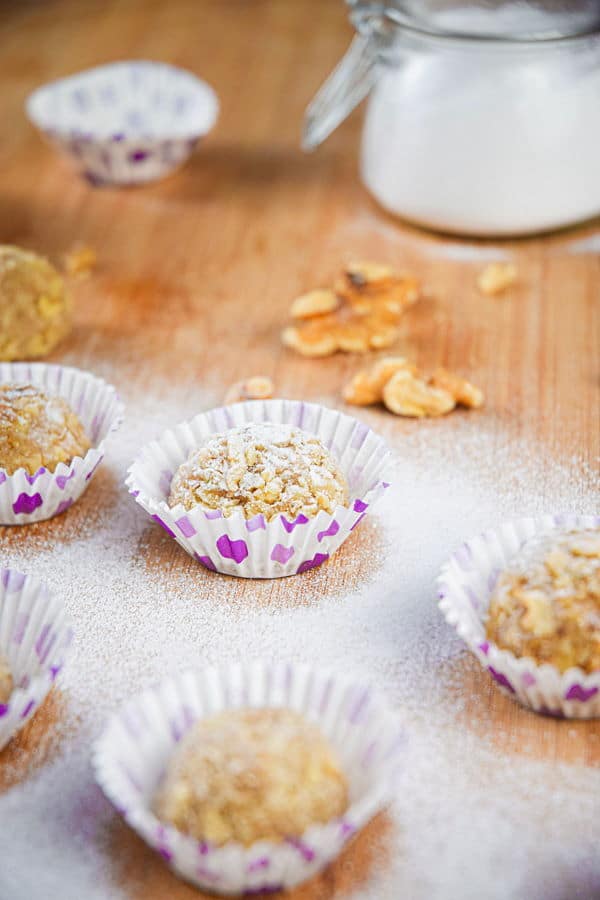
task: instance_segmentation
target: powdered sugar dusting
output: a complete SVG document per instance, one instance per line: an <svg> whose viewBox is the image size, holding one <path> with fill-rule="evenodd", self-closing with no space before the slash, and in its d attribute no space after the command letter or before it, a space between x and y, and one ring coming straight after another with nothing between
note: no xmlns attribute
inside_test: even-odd
<svg viewBox="0 0 600 900"><path fill-rule="evenodd" d="M384 691L408 726L406 765L392 812L389 851L356 896L369 900L395 900L402 895L414 898L589 898L600 888L597 803L600 775L592 768L531 758L524 754L530 713L514 712L515 746L507 747L493 730L482 694L485 677L464 658L462 645L436 608L432 584L440 564L461 541L505 518L549 512L596 512L600 491L599 477L574 460L552 464L537 447L500 438L483 417L461 418L423 428L420 422L398 434L394 486L374 513L374 523L359 527L330 563L305 575L277 581L243 582L208 572L187 556L136 505L122 486L127 466L143 444L164 429L211 405L211 400L181 387L164 394L158 385L152 395L126 397L128 416L121 432L111 442L104 468L83 498L58 521L20 531L4 529L5 564L35 572L61 591L76 627L76 642L60 683L68 705L72 732L52 759L0 796L2 822L0 896L12 900L59 896L65 900L129 897L107 830L115 814L93 783L89 749L107 715L126 697L170 673L229 660L263 656L315 661L363 677ZM587 730L590 746L598 755L598 734ZM587 726L560 722L565 732Z"/></svg>

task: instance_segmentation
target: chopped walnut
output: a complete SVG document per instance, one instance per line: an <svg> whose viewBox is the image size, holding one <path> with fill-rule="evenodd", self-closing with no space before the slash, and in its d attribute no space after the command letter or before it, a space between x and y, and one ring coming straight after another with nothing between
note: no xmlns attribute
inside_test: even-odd
<svg viewBox="0 0 600 900"><path fill-rule="evenodd" d="M404 310L418 299L418 284L415 279L397 274L389 267L376 264L355 264L348 267L337 282L333 291L325 290L312 291L298 298L292 306L292 316L300 321L283 329L282 340L285 345L308 357L328 356L338 351L362 353L391 346L397 338L399 321Z"/></svg>
<svg viewBox="0 0 600 900"><path fill-rule="evenodd" d="M368 369L359 370L345 387L343 391L343 399L350 404L360 406L366 406L378 403L383 400L383 388L397 371L406 370L416 373L416 368L404 357L384 357Z"/></svg>
<svg viewBox="0 0 600 900"><path fill-rule="evenodd" d="M445 390L431 386L423 379L409 370L399 370L386 384L383 389L383 400L386 407L392 412L397 415L420 418L428 416L440 416L452 410L456 405L453 396Z"/></svg>
<svg viewBox="0 0 600 900"><path fill-rule="evenodd" d="M332 312L339 306L339 298L333 290L329 289L315 289L304 294L296 298L293 302L291 308L291 314L294 319L305 319Z"/></svg>
<svg viewBox="0 0 600 900"><path fill-rule="evenodd" d="M501 293L514 284L517 278L517 269L514 264L507 262L495 262L489 264L483 269L478 278L477 282L479 289L483 294L490 295L495 295Z"/></svg>
<svg viewBox="0 0 600 900"><path fill-rule="evenodd" d="M438 368L431 375L428 380L429 384L436 388L442 389L451 394L457 404L469 408L478 408L482 406L484 402L484 396L483 392L468 381L455 374L450 372L443 368Z"/></svg>
<svg viewBox="0 0 600 900"><path fill-rule="evenodd" d="M422 374L416 366L403 357L384 357L369 368L357 372L343 390L343 398L347 403L360 406L372 405L383 401L389 410L399 415L422 417L441 415L451 410L458 404L471 408L481 407L484 399L483 393L468 381L442 368L437 369L428 377Z"/></svg>
<svg viewBox="0 0 600 900"><path fill-rule="evenodd" d="M77 246L65 256L64 263L65 273L70 276L88 276L97 264L97 256L94 250L87 246Z"/></svg>
<svg viewBox="0 0 600 900"><path fill-rule="evenodd" d="M274 386L272 381L269 377L261 375L256 375L234 383L227 391L224 400L225 405L242 401L265 399L273 398L274 392Z"/></svg>

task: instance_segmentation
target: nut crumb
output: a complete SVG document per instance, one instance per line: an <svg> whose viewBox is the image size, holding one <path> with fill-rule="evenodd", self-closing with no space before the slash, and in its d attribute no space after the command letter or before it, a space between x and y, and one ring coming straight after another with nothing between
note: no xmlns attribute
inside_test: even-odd
<svg viewBox="0 0 600 900"><path fill-rule="evenodd" d="M433 387L423 379L409 370L404 369L396 372L383 388L383 401L388 410L397 415L419 418L440 416L449 412L457 405L452 395L444 389Z"/></svg>
<svg viewBox="0 0 600 900"><path fill-rule="evenodd" d="M255 375L239 381L230 386L225 395L224 403L229 404L243 401L265 399L271 399L274 395L274 385L272 381L268 376L260 375Z"/></svg>
<svg viewBox="0 0 600 900"><path fill-rule="evenodd" d="M486 295L496 295L501 293L514 284L517 278L517 268L513 263L503 262L495 262L487 265L481 272L478 278L477 283L480 291Z"/></svg>
<svg viewBox="0 0 600 900"><path fill-rule="evenodd" d="M78 246L65 255L64 260L65 273L70 276L87 276L97 267L97 256L95 251L89 246Z"/></svg>

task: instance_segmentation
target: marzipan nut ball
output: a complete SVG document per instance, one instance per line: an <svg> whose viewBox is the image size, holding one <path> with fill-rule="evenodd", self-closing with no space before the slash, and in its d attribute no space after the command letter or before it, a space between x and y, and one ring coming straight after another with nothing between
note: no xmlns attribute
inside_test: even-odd
<svg viewBox="0 0 600 900"><path fill-rule="evenodd" d="M14 246L0 245L0 360L8 361L39 358L49 354L71 330L72 318L72 307L61 275L45 258Z"/></svg>
<svg viewBox="0 0 600 900"><path fill-rule="evenodd" d="M348 792L346 779L331 749L317 727L296 712L286 709L231 709L199 721L183 738L168 764L166 775L155 797L154 810L158 818L197 839L219 846L231 841L247 845L262 840L279 842L289 837L298 837L313 824L324 824L344 813L348 802Z"/></svg>
<svg viewBox="0 0 600 900"><path fill-rule="evenodd" d="M30 384L2 384L0 388L0 468L10 475L20 468L24 468L30 475L34 475L42 466L53 472L60 462L69 464L75 456L83 457L91 445L79 418L63 398L49 395L42 390Z"/></svg>
<svg viewBox="0 0 600 900"><path fill-rule="evenodd" d="M550 663L563 672L572 667L580 667L586 674L600 670L600 528L557 533L536 539L524 548L500 576L491 597L487 622L487 636L501 648L511 651L516 657L531 657L539 664Z"/></svg>
<svg viewBox="0 0 600 900"><path fill-rule="evenodd" d="M292 426L268 423L255 423L210 436L178 469L172 480L169 502L171 507L181 504L188 510L198 505L222 511L225 517L240 511L247 520L261 513L268 521L281 513L291 520L300 514L313 517L323 510L331 514L338 505L346 505L348 498L348 489L345 477L332 455L317 437Z"/></svg>

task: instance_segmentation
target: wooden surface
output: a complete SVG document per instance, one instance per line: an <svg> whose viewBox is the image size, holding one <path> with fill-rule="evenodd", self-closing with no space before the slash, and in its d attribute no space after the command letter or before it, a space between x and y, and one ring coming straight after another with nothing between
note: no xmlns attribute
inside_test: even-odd
<svg viewBox="0 0 600 900"><path fill-rule="evenodd" d="M259 371L273 376L280 394L338 404L341 384L357 366L356 358L342 356L316 363L296 357L282 348L277 337L293 295L331 279L345 259L361 257L393 262L419 273L430 296L406 315L399 348L425 366L442 364L466 373L487 392L487 404L478 421L501 439L535 440L549 457L568 463L574 453L596 472L600 450L599 407L600 351L600 230L593 224L557 235L491 245L436 236L389 220L370 200L356 177L360 113L347 122L318 153L307 157L298 148L304 105L342 53L351 35L342 3L335 0L202 0L101 0L49 2L6 5L1 14L0 101L4 135L0 147L0 240L37 249L57 259L77 241L92 245L100 259L98 274L78 287L78 321L72 339L54 356L109 376L126 394L141 390L151 377L204 383L218 396L237 378ZM130 57L153 58L185 66L206 78L219 92L222 113L216 128L185 168L164 182L133 190L93 189L71 172L39 138L22 113L28 91L43 82L103 61ZM503 752L526 742L535 756L587 765L599 765L598 725L581 723L568 727L524 712L478 675L478 666L465 657L460 664L472 704L492 729ZM194 897L198 894L178 883L123 825L113 835L131 897ZM341 897L370 873L373 841L357 841L344 860L314 884L296 893L299 899ZM481 298L473 282L491 247L511 253L519 268L519 285L503 300ZM364 416L397 445L414 426L374 410ZM156 540L154 565L172 566L181 553L172 543ZM243 602L252 586L232 581L231 601ZM380 818L369 828L384 835L389 824Z"/></svg>

